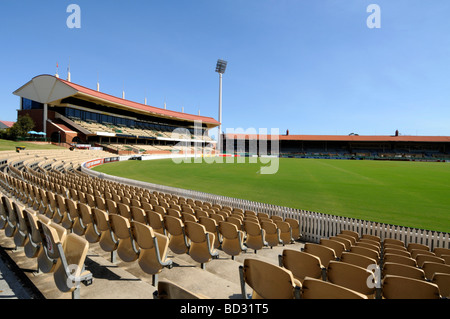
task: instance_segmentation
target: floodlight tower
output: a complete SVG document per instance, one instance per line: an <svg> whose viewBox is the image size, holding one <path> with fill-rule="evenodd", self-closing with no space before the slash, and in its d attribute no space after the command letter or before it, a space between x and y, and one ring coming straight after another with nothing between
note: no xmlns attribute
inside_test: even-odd
<svg viewBox="0 0 450 319"><path fill-rule="evenodd" d="M227 65L227 61L222 60L218 59L216 66L216 70L215 71L219 73L219 120L218 137L217 148L220 153L221 149L221 135L222 129L221 131L222 121L222 76L225 71Z"/></svg>

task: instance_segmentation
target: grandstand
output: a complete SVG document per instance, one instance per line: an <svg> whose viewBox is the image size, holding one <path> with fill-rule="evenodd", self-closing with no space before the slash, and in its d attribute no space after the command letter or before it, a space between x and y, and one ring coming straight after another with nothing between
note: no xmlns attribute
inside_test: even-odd
<svg viewBox="0 0 450 319"><path fill-rule="evenodd" d="M312 158L353 159L398 160L441 161L450 160L450 136L419 136L401 135L397 132L393 135L378 136L348 135L291 135L287 134L277 136L235 133L231 133L222 135L225 154L232 152L239 154L250 155L271 153L271 139L275 140L278 145L277 152L280 157ZM267 140L267 149L261 150L259 140Z"/></svg>
<svg viewBox="0 0 450 319"><path fill-rule="evenodd" d="M91 167L105 163L133 158L133 154L172 154L181 141L192 153L215 149L215 145L207 131L221 124L212 118L172 111L125 100L49 75L38 75L13 93L22 99L18 115L30 114L38 131L44 131L53 142L77 147L71 150L24 150L0 152L0 249L10 257L46 299L244 299L248 298L283 299L355 299L422 299L450 298L450 234L321 214L119 178L92 171ZM374 136L315 136L286 134L277 136L280 156L293 157L438 160L449 159L450 137ZM252 150L251 143L264 137L247 135L223 134L224 153L232 152L249 156L264 153L257 147Z"/></svg>
<svg viewBox="0 0 450 319"><path fill-rule="evenodd" d="M301 215L297 212L275 211L263 206L252 211L236 201L227 206L221 198L212 196L210 201L194 194L185 197L169 189L165 192L153 188L110 180L108 176L95 176L87 167L119 159L108 152L98 150L1 152L0 183L1 196L0 215L0 245L25 273L46 299L93 298L188 298L237 299L255 297L272 299L369 298L449 298L450 240L448 234L419 234L361 221L330 218L327 222L321 214ZM321 236L311 236L313 231L320 231ZM79 286L71 282L82 281ZM373 285L367 283L372 277Z"/></svg>
<svg viewBox="0 0 450 319"><path fill-rule="evenodd" d="M100 92L50 75L40 75L35 77L14 92L20 99L19 116L27 114L32 118L35 124L35 130L45 132L48 138L55 143L101 147L120 155L128 152L141 153L166 153L172 151L175 145L180 142L192 144L192 147L213 149L216 142L208 136L208 131L220 124L215 119L208 117L184 113L151 106L131 101ZM177 129L177 134L172 133Z"/></svg>

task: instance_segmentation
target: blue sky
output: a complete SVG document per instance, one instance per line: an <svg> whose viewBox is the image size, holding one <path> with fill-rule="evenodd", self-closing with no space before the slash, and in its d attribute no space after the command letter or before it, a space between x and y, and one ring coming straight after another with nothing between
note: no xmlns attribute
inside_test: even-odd
<svg viewBox="0 0 450 319"><path fill-rule="evenodd" d="M60 76L66 79L69 60L73 82L95 89L98 75L101 91L120 97L124 88L127 99L143 103L146 96L150 105L163 107L165 100L169 109L191 113L218 118L218 74L214 71L217 58L228 60L228 66L223 78L223 128L278 128L282 134L289 128L290 134L329 134L392 135L397 128L404 135L450 135L450 0L369 0L237 0L91 1L86 0L54 1L16 0L0 2L0 119L14 121L20 99L11 93L35 76L41 74L55 74L57 61ZM73 2L81 7L81 29L71 29L66 26L67 6ZM381 10L381 29L368 29L366 22L369 15L365 8L372 3L378 4Z"/></svg>

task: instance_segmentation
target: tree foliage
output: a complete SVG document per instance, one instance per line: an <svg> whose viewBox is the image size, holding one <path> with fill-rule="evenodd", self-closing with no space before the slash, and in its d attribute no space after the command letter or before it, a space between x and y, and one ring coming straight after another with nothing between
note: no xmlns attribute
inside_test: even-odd
<svg viewBox="0 0 450 319"><path fill-rule="evenodd" d="M18 117L17 121L14 124L8 131L8 137L11 139L15 139L28 136L28 132L33 129L35 125L34 122L31 117L27 114Z"/></svg>

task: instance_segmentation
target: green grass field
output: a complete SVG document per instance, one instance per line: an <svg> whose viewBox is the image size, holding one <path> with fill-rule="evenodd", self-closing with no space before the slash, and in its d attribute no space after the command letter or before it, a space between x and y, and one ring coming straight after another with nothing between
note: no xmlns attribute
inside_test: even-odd
<svg viewBox="0 0 450 319"><path fill-rule="evenodd" d="M118 162L100 166L94 169L109 174L144 181L228 196L307 210L392 224L439 231L450 232L450 163L401 162L393 161L369 161L302 159L280 159L278 173L271 175L257 174L262 164L236 163L188 163L176 164L171 160L131 161Z"/></svg>
<svg viewBox="0 0 450 319"><path fill-rule="evenodd" d="M22 146L26 148L26 150L31 150L50 149L61 149L61 147L46 143L38 143L19 141L12 141L8 140L0 139L0 151L15 151L17 146Z"/></svg>

